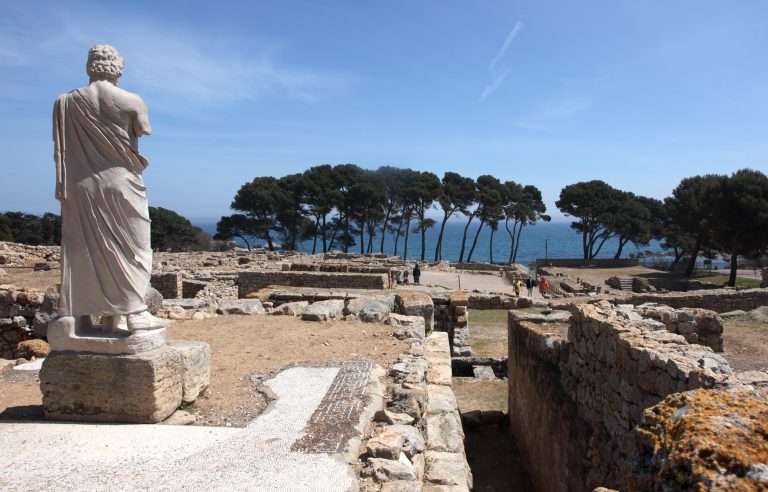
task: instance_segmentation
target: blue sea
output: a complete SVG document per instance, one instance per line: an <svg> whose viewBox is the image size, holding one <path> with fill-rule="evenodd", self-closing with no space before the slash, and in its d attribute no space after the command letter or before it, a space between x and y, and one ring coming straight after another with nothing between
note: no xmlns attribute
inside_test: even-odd
<svg viewBox="0 0 768 492"><path fill-rule="evenodd" d="M529 264L536 259L553 258L583 258L581 236L569 227L571 223L564 221L553 222L525 226L522 231L516 263ZM449 220L444 233L442 255L443 260L458 261L465 222L461 220ZM510 238L502 222L494 235L493 248L493 261L497 263L505 263L509 260L510 248ZM490 229L485 225L479 236L471 261L491 261ZM425 238L425 261L434 261L436 243L439 232L439 223L435 227L428 229ZM649 245L638 247L630 243L624 247L622 254L623 258L640 253L657 253L663 251L658 242L653 242ZM407 258L416 260L421 258L421 234L411 232L408 241ZM614 258L619 242L614 239L606 241L598 256L600 258ZM468 231L465 255L466 259L477 229L478 222L474 220ZM194 225L213 235L216 228L216 223L193 221ZM386 236L384 252L391 255L394 253L394 235L390 233ZM312 249L312 240L300 243L299 250L310 253ZM380 252L380 237L375 237L373 252ZM398 246L398 255L402 256L405 238L401 237ZM357 244L349 249L350 252L360 252L360 246ZM319 238L317 252L323 252ZM366 247L368 239L366 235Z"/></svg>

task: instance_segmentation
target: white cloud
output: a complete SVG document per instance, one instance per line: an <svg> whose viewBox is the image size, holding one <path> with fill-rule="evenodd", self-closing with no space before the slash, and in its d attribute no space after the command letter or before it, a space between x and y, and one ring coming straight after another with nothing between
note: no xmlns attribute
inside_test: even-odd
<svg viewBox="0 0 768 492"><path fill-rule="evenodd" d="M492 61L490 65L489 69L493 69L498 61L503 57L517 35L523 26L522 22L517 21L511 30L508 34L497 55Z"/></svg>
<svg viewBox="0 0 768 492"><path fill-rule="evenodd" d="M121 16L119 20L90 11L80 12L56 11L34 16L18 11L0 10L0 14L12 14L0 23L0 66L17 67L32 66L46 60L65 60L70 71L72 59L79 59L84 67L87 48L96 43L111 44L119 50L126 60L126 69L121 82L143 96L153 108L171 112L181 112L214 105L254 102L269 97L284 97L313 101L342 92L352 84L351 75L303 66L291 66L280 61L270 46L251 44L223 33L194 31L185 27L159 23L140 17Z"/></svg>
<svg viewBox="0 0 768 492"><path fill-rule="evenodd" d="M506 78L510 74L510 69L494 79L490 84L485 87L481 95L480 100L484 100L501 86Z"/></svg>
<svg viewBox="0 0 768 492"><path fill-rule="evenodd" d="M591 106L591 101L585 97L573 97L575 98L557 99L553 99L543 102L536 107L528 114L515 120L515 125L521 128L549 131L554 123L560 122L574 115L587 109Z"/></svg>

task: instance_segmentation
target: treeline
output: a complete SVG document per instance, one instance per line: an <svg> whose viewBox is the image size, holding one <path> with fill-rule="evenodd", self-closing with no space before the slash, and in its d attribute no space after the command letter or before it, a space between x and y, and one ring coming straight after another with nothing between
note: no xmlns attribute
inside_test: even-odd
<svg viewBox="0 0 768 492"><path fill-rule="evenodd" d="M458 214L467 217L458 261L471 261L481 229L488 226L491 236L489 256L494 259L493 236L502 225L512 241L507 260L514 263L523 228L540 220L550 221L538 187L509 181L503 182L488 174L474 179L447 171L441 179L433 173L386 166L371 171L352 164L314 166L304 172L280 177L258 177L242 186L237 192L230 207L238 213L221 218L217 225L216 239L240 238L249 249L255 239L265 240L270 250L275 248L274 242L277 237L286 249L295 249L299 240L312 240L312 253L341 249L346 252L355 247L362 253L383 252L387 234L394 238L394 255L398 255L401 239L403 256L407 250L411 233L419 233L421 245L420 259L427 259L425 231L433 227L440 227L433 258L436 262L442 259L443 237L447 220ZM439 222L426 215L433 206L443 211ZM467 237L469 226L475 221L479 225L471 242Z"/></svg>
<svg viewBox="0 0 768 492"><path fill-rule="evenodd" d="M278 239L285 249L296 249L298 241L312 240L312 253L340 249L347 252L354 248L362 253L383 252L387 234L393 238L395 256L402 240L404 257L411 233L418 233L421 241L420 260L426 260L425 231L432 227L440 227L432 259L441 260L445 225L450 217L461 214L466 220L458 261L471 261L481 231L485 226L490 230L489 257L494 262L494 235L502 225L510 238L509 262L515 262L523 228L527 225L550 220L538 188L483 175L475 179L447 171L441 179L433 173L386 166L368 171L352 164L314 166L304 172L280 177L259 177L241 186L230 207L238 213L220 218L215 239L240 238L249 249L255 240L265 240L270 250ZM646 245L657 239L673 256L673 269L686 257L685 275L691 276L698 256L712 257L716 252L730 254L731 268L729 285L735 285L737 256L758 257L768 248L768 178L759 171L744 169L730 175L706 175L683 179L668 198L659 200L616 189L599 180L576 183L563 188L556 204L563 214L576 218L570 225L581 237L584 260L597 257L608 240L616 240L615 258L619 258L627 244ZM438 222L426 215L431 207L443 212ZM473 238L466 237L472 222L479 224Z"/></svg>
<svg viewBox="0 0 768 492"><path fill-rule="evenodd" d="M59 245L61 241L61 217L52 213L46 213L42 216L33 215L21 212L6 212L0 214L0 241L12 242L33 245Z"/></svg>
<svg viewBox="0 0 768 492"><path fill-rule="evenodd" d="M192 225L189 220L173 211L160 207L149 207L149 214L152 222L151 231L151 245L154 250L167 251L178 251L210 249L210 237L199 228ZM5 212L0 215L0 241L16 242L31 245L61 245L61 216L51 213L45 213L42 217L20 212Z"/></svg>
<svg viewBox="0 0 768 492"><path fill-rule="evenodd" d="M730 255L730 273L728 285L735 285L738 256L757 258L768 248L768 176L758 171L743 169L729 176L711 174L683 179L668 197L662 201L615 189L599 180L578 183L564 187L556 204L563 213L578 219L571 224L572 228L582 235L583 257L587 259L595 258L607 240L613 238L619 240L615 257L619 259L623 247L629 242L644 245L655 239L662 241L662 246L674 255L672 270L685 257L689 258L684 273L691 277L698 255L712 256L717 252Z"/></svg>

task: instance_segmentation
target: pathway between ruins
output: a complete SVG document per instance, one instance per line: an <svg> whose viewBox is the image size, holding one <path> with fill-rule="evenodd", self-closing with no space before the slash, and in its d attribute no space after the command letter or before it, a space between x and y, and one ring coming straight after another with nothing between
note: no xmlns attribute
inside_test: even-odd
<svg viewBox="0 0 768 492"><path fill-rule="evenodd" d="M19 445L0 447L0 490L92 490L115 489L187 490L339 491L348 490L356 481L352 465L344 462L342 453L362 413L365 387L371 364L363 360L327 364L331 367L293 367L282 371L266 383L277 396L273 406L243 429L234 428L151 425L40 423L0 423L0 436Z"/></svg>

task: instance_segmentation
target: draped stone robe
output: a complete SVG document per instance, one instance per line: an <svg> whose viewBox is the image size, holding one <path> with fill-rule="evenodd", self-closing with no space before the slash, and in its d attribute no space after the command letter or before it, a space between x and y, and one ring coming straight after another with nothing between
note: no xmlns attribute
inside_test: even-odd
<svg viewBox="0 0 768 492"><path fill-rule="evenodd" d="M104 316L133 314L147 309L143 299L148 288L151 270L150 224L146 191L141 174L148 163L137 149L137 135L125 113L131 106L142 108L146 118L146 108L139 97L115 87L93 85L59 96L54 107L54 137L57 177L56 196L61 202L62 227L60 316L100 315ZM106 105L104 96L112 103Z"/></svg>

